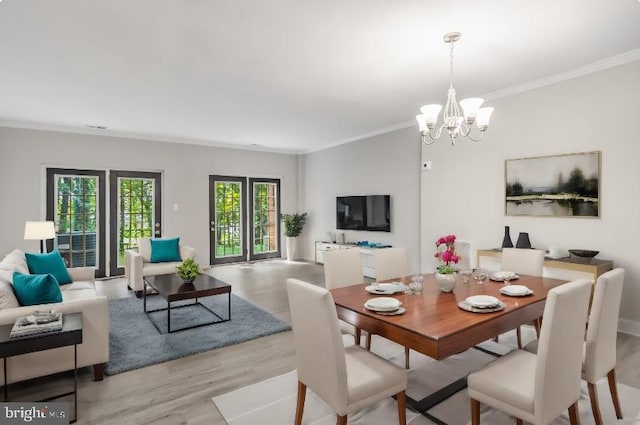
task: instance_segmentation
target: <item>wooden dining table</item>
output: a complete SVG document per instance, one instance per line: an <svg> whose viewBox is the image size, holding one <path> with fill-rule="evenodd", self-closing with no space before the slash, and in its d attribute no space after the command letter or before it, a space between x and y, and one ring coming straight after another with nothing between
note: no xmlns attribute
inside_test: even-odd
<svg viewBox="0 0 640 425"><path fill-rule="evenodd" d="M338 316L342 320L372 334L376 334L435 359L440 360L464 351L521 325L530 323L542 316L548 291L568 281L536 276L521 275L509 283L526 286L532 290L533 294L521 297L505 296L499 291L503 284L489 280L480 285L471 280L467 283L458 282L453 292L447 293L440 291L433 274L424 274L423 293L410 295L403 293L388 295L371 294L365 290L369 283L364 283L331 290ZM472 295L492 295L505 304L504 310L490 313L476 313L461 309L457 304ZM419 401L408 400L409 405L423 414L432 407L466 386L466 376ZM401 315L382 315L364 308L365 301L381 296L397 298L407 312ZM409 284L412 276L385 281Z"/></svg>

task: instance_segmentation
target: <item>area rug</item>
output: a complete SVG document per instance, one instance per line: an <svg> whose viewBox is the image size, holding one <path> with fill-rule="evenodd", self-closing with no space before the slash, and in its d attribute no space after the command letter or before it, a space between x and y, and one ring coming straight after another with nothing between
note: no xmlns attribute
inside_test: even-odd
<svg viewBox="0 0 640 425"><path fill-rule="evenodd" d="M293 371L211 399L229 425L287 424L293 422L296 403L297 373ZM415 399L427 390L444 385L470 370L474 370L491 361L491 356L473 349L439 362L411 351L411 364L407 394ZM604 424L632 424L640 401L640 390L619 384L618 389L625 420L616 420L605 379L597 383ZM470 405L467 391L463 390L428 412L448 425L470 424ZM397 423L397 404L390 398L380 402L349 417L349 425L384 425ZM334 410L308 389L304 413L303 425L334 425L336 420ZM402 366L404 357L402 347L375 337L371 348L382 356ZM514 425L515 419L499 411L482 406L481 423L489 425ZM594 425L590 407L586 385L583 383L579 409L582 425ZM412 425L432 425L436 423L408 408L406 422ZM565 425L570 423L567 414L553 421L552 425ZM352 338L345 339L347 345Z"/></svg>
<svg viewBox="0 0 640 425"><path fill-rule="evenodd" d="M135 298L118 299L110 302L110 355L105 371L108 376L202 352L251 340L292 329L289 325L232 293L231 298L231 321L166 334L167 312L156 312L149 316L143 312L143 300ZM176 329L215 320L213 315L200 306L172 309L171 315L172 329ZM226 319L227 315L227 295L199 298L198 300ZM147 297L148 309L164 308L167 303L158 295ZM163 334L156 329L151 320L157 324Z"/></svg>

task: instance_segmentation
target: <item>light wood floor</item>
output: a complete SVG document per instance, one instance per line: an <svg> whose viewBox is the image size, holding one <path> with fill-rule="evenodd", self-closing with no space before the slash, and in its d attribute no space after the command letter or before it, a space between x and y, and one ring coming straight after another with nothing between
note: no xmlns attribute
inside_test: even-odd
<svg viewBox="0 0 640 425"><path fill-rule="evenodd" d="M79 424L198 424L221 425L225 422L211 401L212 397L286 372L294 369L294 351L291 331L275 335L108 377L103 382L93 382L88 370L82 371L79 388ZM285 278L294 277L314 283L323 284L323 271L321 266L307 263L293 263L277 260L238 265L216 267L210 272L215 276L233 285L233 292L241 296L283 320L289 321L289 312L285 288ZM617 378L620 382L640 389L640 338L619 333ZM122 279L101 282L99 289L111 298L131 296ZM62 378L44 380L46 385L61 385ZM600 402L610 402L604 393Z"/></svg>

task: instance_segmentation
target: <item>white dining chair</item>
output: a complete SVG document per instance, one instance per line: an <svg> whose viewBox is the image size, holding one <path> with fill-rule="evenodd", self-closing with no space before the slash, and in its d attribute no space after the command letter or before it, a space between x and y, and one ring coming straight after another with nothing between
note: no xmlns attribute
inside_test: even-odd
<svg viewBox="0 0 640 425"><path fill-rule="evenodd" d="M377 249L373 251L374 264L377 282L410 275L411 273L408 256L408 250L404 247L399 247L395 248L391 248ZM405 368L409 369L410 365L409 354L409 348L405 347Z"/></svg>
<svg viewBox="0 0 640 425"><path fill-rule="evenodd" d="M625 274L625 269L617 268L599 276L595 285L588 323L586 337L584 344L582 378L587 381L592 411L596 425L603 425L596 389L596 382L607 376L610 392L617 418L622 420L622 414L616 387L615 369L616 363L616 344L619 313ZM535 353L538 349L538 340L525 346L525 350Z"/></svg>
<svg viewBox="0 0 640 425"><path fill-rule="evenodd" d="M408 250L404 247L398 247L394 248L373 249L373 255L376 278L377 281L381 281L410 275L411 273L408 256Z"/></svg>
<svg viewBox="0 0 640 425"><path fill-rule="evenodd" d="M538 347L538 355L522 350L516 350L498 359L468 376L468 393L471 400L472 425L480 425L480 402L516 417L518 425L522 425L523 421L536 425L548 425L568 408L571 425L579 425L578 402L580 395L580 382L583 342L591 284L588 280L579 280L564 284L550 290L547 296Z"/></svg>
<svg viewBox="0 0 640 425"><path fill-rule="evenodd" d="M501 267L501 271L510 271L519 274L538 276L543 276L544 251L536 249L508 248L504 248L502 252ZM517 348L522 349L522 337L521 326L516 328ZM539 321L533 323L539 337L540 330Z"/></svg>
<svg viewBox="0 0 640 425"><path fill-rule="evenodd" d="M331 293L326 289L295 279L287 279L287 286L296 354L296 362L298 381L297 403L295 417L295 425L301 425L302 421L307 387L309 388L336 411L338 425L347 425L347 416L363 408L395 395L397 400L399 424L406 425L406 399L407 371L380 357L355 345L345 348L338 327L336 309Z"/></svg>
<svg viewBox="0 0 640 425"><path fill-rule="evenodd" d="M323 257L324 265L325 287L329 290L352 285L363 283L365 280L363 276L360 249L355 248L325 251ZM356 345L360 345L361 330L346 322L339 320L339 326L342 332L349 334L354 335ZM370 335L366 333L366 346L370 349Z"/></svg>

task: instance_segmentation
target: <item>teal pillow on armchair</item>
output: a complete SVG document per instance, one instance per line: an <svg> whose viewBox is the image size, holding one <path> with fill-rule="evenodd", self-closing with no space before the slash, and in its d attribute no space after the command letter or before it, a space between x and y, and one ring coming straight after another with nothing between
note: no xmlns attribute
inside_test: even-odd
<svg viewBox="0 0 640 425"><path fill-rule="evenodd" d="M150 263L166 262L175 262L182 261L179 249L179 242L180 238L159 238L150 240L151 250Z"/></svg>
<svg viewBox="0 0 640 425"><path fill-rule="evenodd" d="M31 274L52 274L60 285L72 283L72 279L62 258L59 251L51 251L53 252L41 254L25 253L25 256L28 267Z"/></svg>
<svg viewBox="0 0 640 425"><path fill-rule="evenodd" d="M60 287L55 277L51 274L34 274L30 275L14 272L13 275L13 287L20 306L27 306L43 304L57 303L62 302L62 297Z"/></svg>

